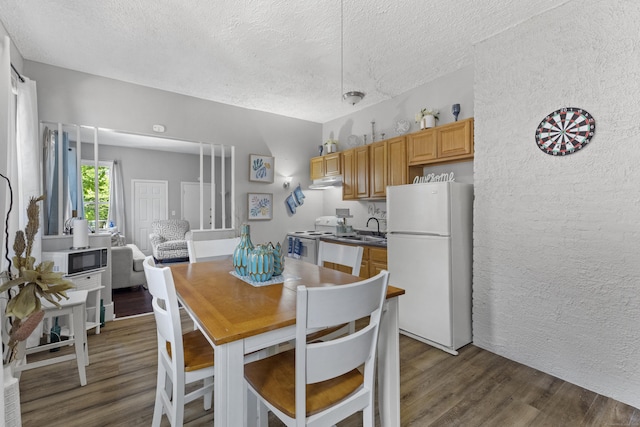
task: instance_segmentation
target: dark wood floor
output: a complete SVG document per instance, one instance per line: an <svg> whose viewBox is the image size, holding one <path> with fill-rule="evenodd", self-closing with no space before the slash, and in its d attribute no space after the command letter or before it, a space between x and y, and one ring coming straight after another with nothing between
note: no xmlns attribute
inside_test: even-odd
<svg viewBox="0 0 640 427"><path fill-rule="evenodd" d="M401 335L401 396L402 426L640 426L640 410L602 396L470 345L463 348L458 356L453 356ZM99 335L89 334L90 365L87 369L88 385L80 387L75 362L67 362L24 372L20 381L23 427L58 426L147 426L151 424L156 378L156 335L153 314L109 322ZM187 405L185 426L210 426L214 416L212 410L204 411L200 400ZM338 425L342 427L362 426L360 417L353 416ZM185 314L182 327L189 329L194 325ZM278 420L271 419L270 426L282 426ZM164 418L163 427L169 423Z"/></svg>
<svg viewBox="0 0 640 427"><path fill-rule="evenodd" d="M151 303L152 298L149 292L142 285L137 286L117 289L112 290L112 297L114 305L114 314L117 319L130 316L153 312Z"/></svg>

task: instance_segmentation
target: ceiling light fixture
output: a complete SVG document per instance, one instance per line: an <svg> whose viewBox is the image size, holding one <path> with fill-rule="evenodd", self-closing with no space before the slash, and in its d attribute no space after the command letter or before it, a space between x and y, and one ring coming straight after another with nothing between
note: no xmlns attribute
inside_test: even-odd
<svg viewBox="0 0 640 427"><path fill-rule="evenodd" d="M364 98L365 94L360 91L354 91L344 92L344 22L344 9L343 4L344 0L341 0L341 90L343 99L353 105L359 102Z"/></svg>

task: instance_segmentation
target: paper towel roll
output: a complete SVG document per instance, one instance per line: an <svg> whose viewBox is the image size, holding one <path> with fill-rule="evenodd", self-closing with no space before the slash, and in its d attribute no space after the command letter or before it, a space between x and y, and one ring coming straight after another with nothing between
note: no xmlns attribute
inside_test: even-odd
<svg viewBox="0 0 640 427"><path fill-rule="evenodd" d="M84 248L88 247L88 221L85 219L75 219L73 225L73 249Z"/></svg>

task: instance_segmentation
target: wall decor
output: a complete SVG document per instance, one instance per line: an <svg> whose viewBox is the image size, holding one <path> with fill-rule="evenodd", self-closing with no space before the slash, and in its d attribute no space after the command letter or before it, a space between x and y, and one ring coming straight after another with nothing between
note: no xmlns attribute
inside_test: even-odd
<svg viewBox="0 0 640 427"><path fill-rule="evenodd" d="M454 182L455 180L454 171L449 173L442 173L437 175L433 173L427 175L421 176L416 176L413 181L414 184L418 183L439 182Z"/></svg>
<svg viewBox="0 0 640 427"><path fill-rule="evenodd" d="M562 156L572 154L583 148L589 143L595 132L595 119L586 111L579 108L567 107L555 111L546 116L540 123L537 128L535 134L536 143L541 150L549 155Z"/></svg>
<svg viewBox="0 0 640 427"><path fill-rule="evenodd" d="M272 219L273 213L273 193L248 193L248 220L268 220Z"/></svg>
<svg viewBox="0 0 640 427"><path fill-rule="evenodd" d="M252 181L271 183L275 182L274 181L274 165L275 159L271 156L267 156L252 154L250 154L250 173L249 180Z"/></svg>

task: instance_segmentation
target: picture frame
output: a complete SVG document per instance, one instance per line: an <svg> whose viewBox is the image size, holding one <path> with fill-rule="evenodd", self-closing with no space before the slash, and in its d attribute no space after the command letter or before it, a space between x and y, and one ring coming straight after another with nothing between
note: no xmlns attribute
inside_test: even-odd
<svg viewBox="0 0 640 427"><path fill-rule="evenodd" d="M275 166L274 168L275 159L273 156L269 156L253 154L250 154L249 165L249 181L270 183L274 183L274 176Z"/></svg>
<svg viewBox="0 0 640 427"><path fill-rule="evenodd" d="M271 220L273 217L273 193L248 193L247 201L248 205L247 214L248 212L248 220Z"/></svg>

